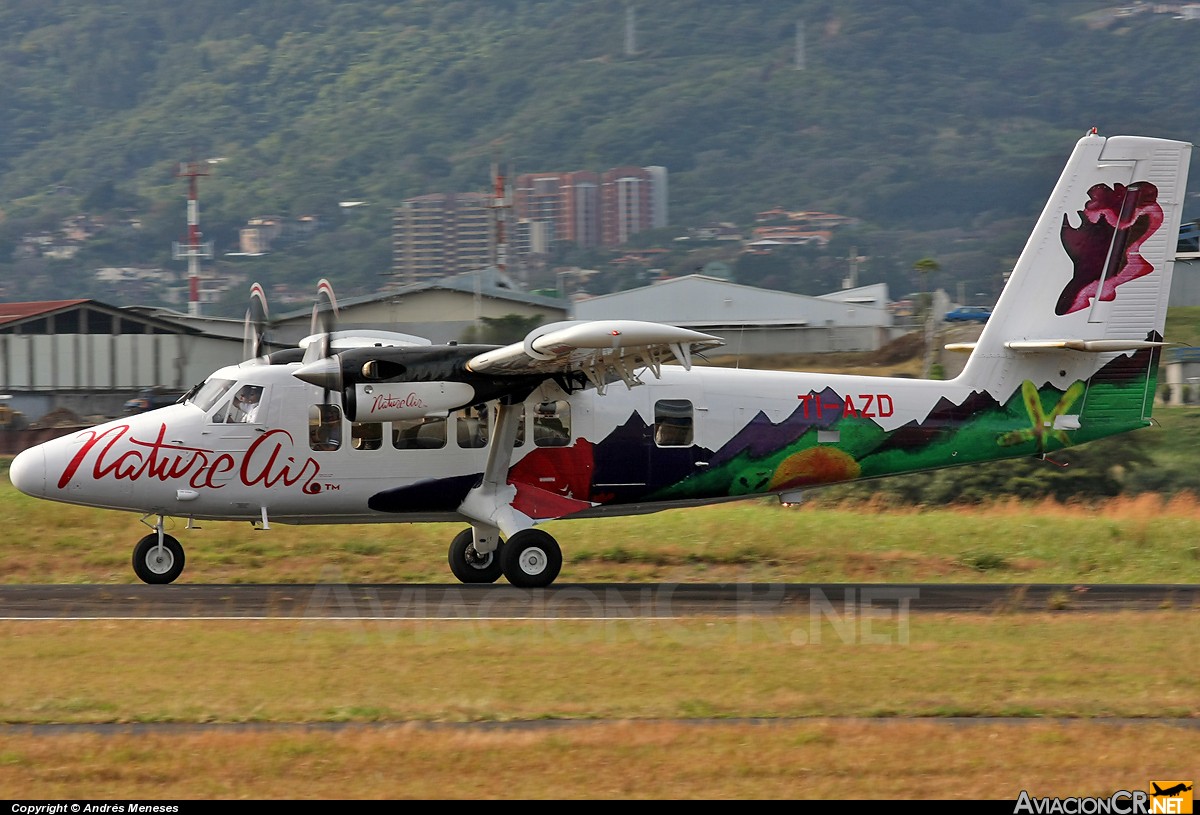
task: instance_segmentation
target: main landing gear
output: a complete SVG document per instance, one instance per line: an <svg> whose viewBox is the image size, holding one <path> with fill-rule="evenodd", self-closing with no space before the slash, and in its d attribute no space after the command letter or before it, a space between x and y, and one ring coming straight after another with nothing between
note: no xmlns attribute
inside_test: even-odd
<svg viewBox="0 0 1200 815"><path fill-rule="evenodd" d="M479 553L474 546L474 529L468 528L456 536L451 543L448 558L451 571L458 580L466 584L493 583L502 575L513 585L522 588L542 588L550 585L559 574L562 564L561 548L553 537L540 529L532 528L516 532L486 555Z"/></svg>

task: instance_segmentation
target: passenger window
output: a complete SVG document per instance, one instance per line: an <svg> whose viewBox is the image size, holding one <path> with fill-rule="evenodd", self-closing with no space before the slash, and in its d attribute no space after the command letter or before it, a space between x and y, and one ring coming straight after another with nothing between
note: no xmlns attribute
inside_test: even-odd
<svg viewBox="0 0 1200 815"><path fill-rule="evenodd" d="M655 403L655 428L654 432L656 444L660 446L689 446L693 440L693 410L691 402L687 400L660 400Z"/></svg>
<svg viewBox="0 0 1200 815"><path fill-rule="evenodd" d="M466 407L456 412L455 417L456 435L458 446L462 448L481 448L487 446L489 435L488 419L489 413L485 405Z"/></svg>
<svg viewBox="0 0 1200 815"><path fill-rule="evenodd" d="M351 424L352 447L357 450L375 450L381 448L383 436L383 423L364 423L356 422Z"/></svg>
<svg viewBox="0 0 1200 815"><path fill-rule="evenodd" d="M519 447L523 446L525 439L525 419L524 410L522 409L520 416L515 439L514 447ZM489 412L491 417L491 426L496 428L499 416L499 406L494 404Z"/></svg>
<svg viewBox="0 0 1200 815"><path fill-rule="evenodd" d="M437 449L442 448L446 445L447 433L447 419L443 417L424 417L420 419L400 420L392 422L393 446L397 449Z"/></svg>
<svg viewBox="0 0 1200 815"><path fill-rule="evenodd" d="M342 434L342 419L340 407L333 404L318 404L310 407L309 414L310 448L314 450L321 451L337 450L340 446Z"/></svg>
<svg viewBox="0 0 1200 815"><path fill-rule="evenodd" d="M564 400L541 402L535 408L533 422L534 445L541 447L547 447L566 446L570 441L570 414L569 403Z"/></svg>

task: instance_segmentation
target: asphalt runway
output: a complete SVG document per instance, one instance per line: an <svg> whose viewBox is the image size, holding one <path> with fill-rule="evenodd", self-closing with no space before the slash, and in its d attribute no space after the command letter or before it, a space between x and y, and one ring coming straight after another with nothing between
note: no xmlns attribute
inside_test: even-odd
<svg viewBox="0 0 1200 815"><path fill-rule="evenodd" d="M734 617L846 612L890 614L911 612L1006 613L1058 612L1062 613L1200 609L1200 586L1187 584L934 584L658 583L636 584L558 584L545 589L519 589L503 583L488 585L430 584L322 584L250 585L201 584L147 585L0 585L0 620L143 619L368 619L423 620L586 619L669 619L701 616Z"/></svg>
<svg viewBox="0 0 1200 815"><path fill-rule="evenodd" d="M907 612L1005 613L1149 611L1171 609L1200 610L1200 585L994 584L829 584L749 583L557 584L547 589L518 589L503 583L481 586L454 584L321 584L226 585L222 584L130 585L0 585L0 620L20 621L79 620L376 620L665 619L709 616L733 618L803 615L876 614L887 618ZM58 736L79 733L110 735L180 734L232 730L307 732L390 728L517 729L590 726L608 721L542 720L501 723L473 722L439 724L422 722L347 723L104 723L1 725L0 735ZM940 717L926 720L957 728L1000 723L1014 726L1049 720L1042 718L972 718ZM1104 719L1115 726L1173 725L1189 729L1200 726L1198 719ZM773 725L800 719L697 719L696 723ZM914 721L906 716L882 722Z"/></svg>

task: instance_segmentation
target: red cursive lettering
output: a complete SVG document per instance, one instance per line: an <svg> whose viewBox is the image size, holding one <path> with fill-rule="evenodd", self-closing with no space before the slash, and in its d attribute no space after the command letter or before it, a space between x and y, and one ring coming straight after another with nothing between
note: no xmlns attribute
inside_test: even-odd
<svg viewBox="0 0 1200 815"><path fill-rule="evenodd" d="M301 460L290 454L295 448L294 439L288 432L280 429L272 430L257 438L243 454L240 468L236 457L240 454L165 442L167 426L162 423L153 441L131 437L129 424L112 425L103 431L87 430L81 433L84 442L58 478L58 489L65 488L81 468L90 463L91 476L95 481L110 477L117 480L139 481L144 478L162 481L185 480L189 487L219 489L225 485L220 477L236 470L242 484L249 486L261 485L270 488L278 484L292 486L300 483L302 491L311 494L320 466L312 457Z"/></svg>
<svg viewBox="0 0 1200 815"><path fill-rule="evenodd" d="M400 397L390 394L381 394L376 396L369 412L374 413L382 410L408 408L424 409L429 406L419 397L414 392L410 392L407 396Z"/></svg>

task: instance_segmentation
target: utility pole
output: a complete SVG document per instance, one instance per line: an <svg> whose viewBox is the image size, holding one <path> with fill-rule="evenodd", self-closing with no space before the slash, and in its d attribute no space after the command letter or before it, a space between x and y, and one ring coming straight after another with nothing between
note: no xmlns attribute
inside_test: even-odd
<svg viewBox="0 0 1200 815"><path fill-rule="evenodd" d="M637 51L636 43L635 8L632 4L626 7L625 34L625 56L630 57L634 56Z"/></svg>
<svg viewBox="0 0 1200 815"><path fill-rule="evenodd" d="M933 293L928 291L928 280L932 273L940 270L940 265L933 258L924 258L917 261L914 265L914 269L921 276L921 299L924 310L923 330L924 334L924 349L923 378L929 379L932 370L933 361L934 329L935 323L933 317Z"/></svg>

